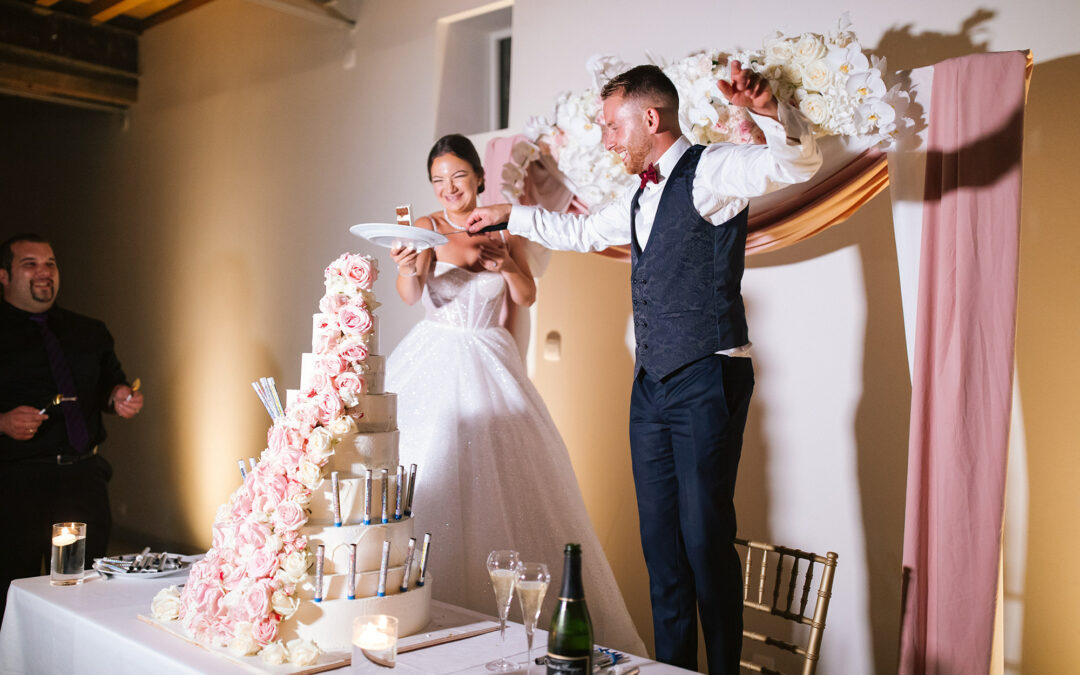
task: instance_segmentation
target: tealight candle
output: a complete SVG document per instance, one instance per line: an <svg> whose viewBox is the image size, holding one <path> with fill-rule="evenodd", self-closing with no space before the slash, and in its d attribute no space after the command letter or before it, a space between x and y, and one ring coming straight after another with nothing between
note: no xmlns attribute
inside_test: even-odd
<svg viewBox="0 0 1080 675"><path fill-rule="evenodd" d="M353 619L351 673L381 673L384 668L395 666L398 622L396 617L385 615L362 615Z"/></svg>
<svg viewBox="0 0 1080 675"><path fill-rule="evenodd" d="M52 525L50 584L58 586L76 585L82 583L85 563L86 524L78 522L65 522Z"/></svg>

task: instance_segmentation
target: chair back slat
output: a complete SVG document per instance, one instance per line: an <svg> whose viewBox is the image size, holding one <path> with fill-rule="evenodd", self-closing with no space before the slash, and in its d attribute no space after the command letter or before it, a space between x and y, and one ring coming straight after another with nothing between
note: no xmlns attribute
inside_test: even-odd
<svg viewBox="0 0 1080 675"><path fill-rule="evenodd" d="M747 630L743 631L744 645L755 643L796 656L802 661L801 675L814 675L817 666L836 564L838 556L831 551L825 556L771 544L735 539L737 548L746 550L743 563L744 607L809 628L805 646L798 642ZM774 664L770 661L767 666L744 660L740 662L743 669L753 672L781 674L772 668ZM815 564L822 568L815 601L811 607L810 595L815 579ZM770 569L773 577L770 602L766 601L766 577L770 576ZM750 598L755 569L757 576L756 602ZM789 628L784 637L803 635L806 629L793 632ZM754 564L753 555L761 555L760 564ZM796 612L796 594L801 586ZM785 565L785 558L791 558L790 565ZM805 570L800 568L801 561L805 561ZM769 564L771 555L775 564ZM786 574L787 583L782 582Z"/></svg>

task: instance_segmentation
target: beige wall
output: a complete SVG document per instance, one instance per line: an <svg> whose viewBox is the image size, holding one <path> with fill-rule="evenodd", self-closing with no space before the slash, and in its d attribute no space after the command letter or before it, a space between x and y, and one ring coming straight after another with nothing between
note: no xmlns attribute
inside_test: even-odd
<svg viewBox="0 0 1080 675"><path fill-rule="evenodd" d="M33 228L53 235L62 261L64 303L109 322L129 374L142 376L149 405L135 422L110 424L117 524L148 541L207 546L214 510L237 484L236 458L258 454L268 422L248 383L273 374L282 386L296 382L324 265L344 249L365 250L390 260L345 232L350 223L385 219L394 204L410 200L418 211L434 208L422 164L435 133L439 64L435 20L482 3L474 1L364 2L344 6L359 20L354 33L236 0L219 0L144 35L141 98L127 119L0 97L0 206L6 232ZM841 554L823 672L889 672L895 660L909 387L888 201L883 195L848 222L801 246L750 260L745 285L758 383L740 470L738 504L743 535ZM1073 117L1080 80L1074 36L1080 8L1064 1L976 5L922 1L858 10L852 15L865 46L887 56L894 68L914 67L971 51L1034 48L1037 62L1026 123L1025 190L1017 360L1025 436L1022 472L1011 473L1006 575L1012 618L1007 624L1006 658L1018 673L1080 671L1069 608L1080 603L1080 586L1065 581L1080 546L1070 534L1080 514L1077 409L1080 241L1070 196L1080 164L1070 152L1079 142ZM652 635L625 437L632 355L625 346L629 310L626 266L594 257L555 253L541 282L534 334L558 331L563 336L562 361L536 361L535 379L567 441L597 529L643 636ZM771 29L824 31L849 6L837 0L793 7L784 2L733 9L702 0L663 3L672 14L658 17L655 2L520 0L515 7L511 128L549 110L556 92L590 84L582 64L595 52L642 60L645 51L674 60L699 47L750 46ZM384 353L389 351L419 315L396 302L389 273L381 282Z"/></svg>

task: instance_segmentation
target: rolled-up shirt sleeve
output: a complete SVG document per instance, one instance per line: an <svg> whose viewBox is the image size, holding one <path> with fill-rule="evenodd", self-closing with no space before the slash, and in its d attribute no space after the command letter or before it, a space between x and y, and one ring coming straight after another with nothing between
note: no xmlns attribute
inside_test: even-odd
<svg viewBox="0 0 1080 675"><path fill-rule="evenodd" d="M822 165L822 158L808 122L804 116L787 103L778 102L778 120L750 113L765 136L766 144L743 145L718 143L706 147L701 156L694 182L694 201L701 215L715 224L724 222L744 208L749 198L763 195L778 189L810 179Z"/></svg>
<svg viewBox="0 0 1080 675"><path fill-rule="evenodd" d="M634 191L630 191L596 213L587 215L559 213L528 206L513 206L507 227L512 234L523 236L549 249L587 252L600 250L616 245L630 244L630 203Z"/></svg>

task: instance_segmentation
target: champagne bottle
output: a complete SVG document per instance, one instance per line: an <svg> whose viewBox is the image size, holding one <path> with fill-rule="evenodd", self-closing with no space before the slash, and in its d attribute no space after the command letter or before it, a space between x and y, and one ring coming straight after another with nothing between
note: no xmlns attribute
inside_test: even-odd
<svg viewBox="0 0 1080 675"><path fill-rule="evenodd" d="M547 666L547 675L592 675L593 631L584 595L581 571L581 544L570 543L565 546L562 586L555 612L552 618L548 641Z"/></svg>

